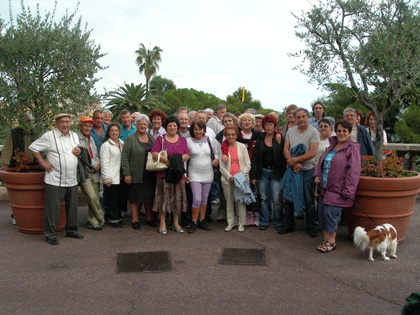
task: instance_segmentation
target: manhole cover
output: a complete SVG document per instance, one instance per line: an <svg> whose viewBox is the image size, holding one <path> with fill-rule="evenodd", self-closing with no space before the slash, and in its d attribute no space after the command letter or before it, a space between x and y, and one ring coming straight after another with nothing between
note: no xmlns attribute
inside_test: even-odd
<svg viewBox="0 0 420 315"><path fill-rule="evenodd" d="M266 266L266 253L265 249L247 249L229 248L225 248L222 253L221 260L220 258L219 264L234 265L255 265Z"/></svg>
<svg viewBox="0 0 420 315"><path fill-rule="evenodd" d="M168 252L160 251L162 252L149 252L127 253L117 253L117 273L127 273L150 272L154 272L171 271L171 263L170 258Z"/></svg>

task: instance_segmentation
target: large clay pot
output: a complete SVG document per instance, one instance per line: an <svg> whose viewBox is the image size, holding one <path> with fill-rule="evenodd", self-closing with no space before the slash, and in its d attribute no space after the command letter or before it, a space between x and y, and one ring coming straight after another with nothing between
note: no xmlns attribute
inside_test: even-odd
<svg viewBox="0 0 420 315"><path fill-rule="evenodd" d="M412 177L394 178L361 177L358 186L355 201L360 207L360 208L355 205L352 208L346 209L346 213L348 232L352 239L354 230L358 226L364 227L366 231L376 227L375 223L368 217L371 217L379 225L386 223L392 224L396 228L398 243L401 243L405 237L416 199L416 195L420 192L420 175Z"/></svg>
<svg viewBox="0 0 420 315"><path fill-rule="evenodd" d="M8 191L9 203L12 209L13 213L18 229L24 233L39 234L43 233L43 225L44 203L45 188L44 179L45 172L36 172L24 173L0 170L0 176L4 184ZM57 231L60 231L64 229L66 222L66 218L64 202L61 210L58 228Z"/></svg>

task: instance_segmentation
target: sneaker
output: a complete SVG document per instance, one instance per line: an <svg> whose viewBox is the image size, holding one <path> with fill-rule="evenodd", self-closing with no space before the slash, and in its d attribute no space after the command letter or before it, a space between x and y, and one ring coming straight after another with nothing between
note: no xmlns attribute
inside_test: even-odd
<svg viewBox="0 0 420 315"><path fill-rule="evenodd" d="M238 232L244 232L245 230L244 226L243 225L239 225L238 228Z"/></svg>
<svg viewBox="0 0 420 315"><path fill-rule="evenodd" d="M132 224L132 228L136 230L140 230L140 226L139 222L135 222L133 223Z"/></svg>
<svg viewBox="0 0 420 315"><path fill-rule="evenodd" d="M217 199L211 201L212 204L219 204L220 203L220 199L217 198Z"/></svg>
<svg viewBox="0 0 420 315"><path fill-rule="evenodd" d="M233 223L232 225L228 225L225 229L226 232L228 232L232 230L235 226Z"/></svg>
<svg viewBox="0 0 420 315"><path fill-rule="evenodd" d="M278 234L286 234L294 231L294 227L286 226L284 226L278 229Z"/></svg>
<svg viewBox="0 0 420 315"><path fill-rule="evenodd" d="M199 228L206 231L210 231L211 229L206 223L205 221L199 220L198 223L198 228Z"/></svg>
<svg viewBox="0 0 420 315"><path fill-rule="evenodd" d="M102 230L102 226L99 224L92 224L91 222L87 222L86 226L88 229L97 230Z"/></svg>
<svg viewBox="0 0 420 315"><path fill-rule="evenodd" d="M192 222L190 226L187 231L187 232L191 234L195 232L198 224L197 222Z"/></svg>

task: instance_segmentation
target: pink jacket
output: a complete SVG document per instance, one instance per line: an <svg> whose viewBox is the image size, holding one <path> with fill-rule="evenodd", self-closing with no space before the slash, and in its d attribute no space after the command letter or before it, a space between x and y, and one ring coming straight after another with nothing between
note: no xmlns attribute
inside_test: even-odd
<svg viewBox="0 0 420 315"><path fill-rule="evenodd" d="M326 155L333 149L338 142L338 140L336 136L329 138L330 145L326 152L320 157L319 162L316 168L315 175L320 179L321 191L321 195L324 195L324 203L330 205L340 207L349 207L353 205L361 172L361 162L360 145L354 142L350 139L345 143L341 149L336 152L332 160L328 176L327 185L326 190L323 186L322 179L322 165Z"/></svg>

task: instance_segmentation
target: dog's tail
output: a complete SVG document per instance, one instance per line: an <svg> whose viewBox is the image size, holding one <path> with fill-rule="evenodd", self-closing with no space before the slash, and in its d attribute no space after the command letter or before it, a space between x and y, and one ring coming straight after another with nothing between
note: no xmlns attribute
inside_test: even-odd
<svg viewBox="0 0 420 315"><path fill-rule="evenodd" d="M367 249L370 241L370 239L366 232L364 228L360 227L356 227L356 228L354 231L354 243L359 250L364 251Z"/></svg>

